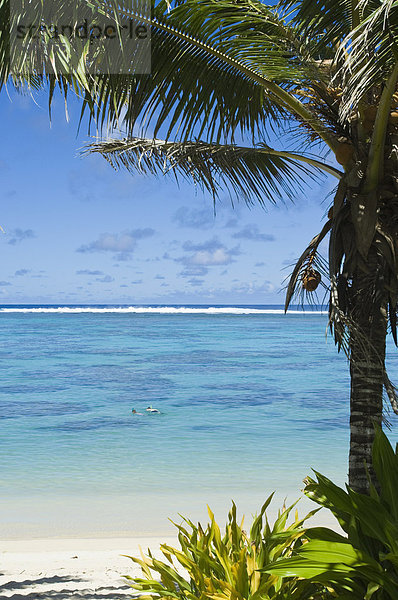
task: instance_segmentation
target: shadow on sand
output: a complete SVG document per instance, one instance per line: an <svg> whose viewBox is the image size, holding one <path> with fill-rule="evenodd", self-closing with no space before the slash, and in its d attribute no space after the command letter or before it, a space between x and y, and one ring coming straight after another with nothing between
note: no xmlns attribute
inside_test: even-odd
<svg viewBox="0 0 398 600"><path fill-rule="evenodd" d="M36 579L29 579L22 581L10 581L0 587L0 598L2 592L8 591L7 600L44 600L48 599L59 600L72 600L81 598L85 600L125 600L139 596L127 585L99 587L95 589L82 589L79 585L77 590L73 584L80 584L86 580L69 576L54 576L52 577L44 577ZM69 584L67 588L60 590L52 590L47 588L53 584L63 584ZM45 585L46 589L42 591L36 587ZM36 591L29 591L28 588L32 588ZM28 593L23 593L24 589Z"/></svg>

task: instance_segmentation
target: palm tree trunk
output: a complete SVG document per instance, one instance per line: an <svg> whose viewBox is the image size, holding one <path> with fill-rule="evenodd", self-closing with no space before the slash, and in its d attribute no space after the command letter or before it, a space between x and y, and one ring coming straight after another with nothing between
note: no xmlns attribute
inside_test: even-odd
<svg viewBox="0 0 398 600"><path fill-rule="evenodd" d="M356 325L351 332L350 344L351 348L350 364L351 386L350 415L349 486L358 492L369 493L367 470L374 480L371 457L375 423L381 426L382 420L384 365L387 329L387 315L386 304L382 297L374 304L366 301L373 292L372 285L378 278L376 273L378 268L376 253L371 251L372 256L368 261L369 273L357 269L353 279L351 315Z"/></svg>

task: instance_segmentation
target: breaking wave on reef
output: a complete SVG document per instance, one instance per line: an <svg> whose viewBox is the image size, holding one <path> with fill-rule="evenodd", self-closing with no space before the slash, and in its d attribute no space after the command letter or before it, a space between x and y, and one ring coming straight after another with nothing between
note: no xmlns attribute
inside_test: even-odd
<svg viewBox="0 0 398 600"><path fill-rule="evenodd" d="M187 314L191 315L195 314L216 315L249 315L272 314L284 314L284 310L280 308L229 307L219 307L215 306L203 307L169 306L103 306L99 307L93 306L39 306L35 307L4 307L0 308L0 313L50 313L54 314L101 313L116 313L121 314L125 313L142 314L160 314L175 315ZM324 315L328 312L321 310L315 310L311 309L299 310L288 310L288 314L307 315Z"/></svg>

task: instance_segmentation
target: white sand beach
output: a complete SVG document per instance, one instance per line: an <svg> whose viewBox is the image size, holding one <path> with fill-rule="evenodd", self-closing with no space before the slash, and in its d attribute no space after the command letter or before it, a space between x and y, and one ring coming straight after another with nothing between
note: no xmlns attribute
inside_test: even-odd
<svg viewBox="0 0 398 600"><path fill-rule="evenodd" d="M146 537L140 538L87 539L46 539L7 541L0 541L0 598L16 600L68 600L85 598L83 600L121 600L134 596L134 592L123 579L123 575L139 575L141 569L123 554L139 556L141 546L145 553L148 546L155 556L161 557L159 549L161 543L177 544L175 538Z"/></svg>
<svg viewBox="0 0 398 600"><path fill-rule="evenodd" d="M56 538L0 541L0 599L23 600L71 600L75 599L94 600L121 600L134 597L137 593L131 589L123 575L137 576L141 574L140 567L131 561L127 556L140 556L140 546L145 554L149 547L154 557L163 558L159 545L165 543L179 548L177 537L159 536L107 538ZM323 509L311 519L311 526L322 525L338 530L337 522ZM273 513L271 521L277 516ZM304 500L303 504L310 503Z"/></svg>

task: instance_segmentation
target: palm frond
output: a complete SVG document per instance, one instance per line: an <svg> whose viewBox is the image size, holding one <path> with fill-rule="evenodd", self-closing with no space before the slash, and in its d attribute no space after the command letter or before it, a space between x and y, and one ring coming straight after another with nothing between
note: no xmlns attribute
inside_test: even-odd
<svg viewBox="0 0 398 600"><path fill-rule="evenodd" d="M293 270L286 287L285 302L285 313L287 310L294 296L300 296L303 300L304 294L311 304L313 301L310 293L305 295L305 289L303 285L303 281L307 272L319 268L321 273L328 278L328 273L325 269L326 263L318 253L318 249L320 244L330 231L333 222L329 219L325 224L320 233L313 238L296 263ZM322 287L327 290L328 288L322 281Z"/></svg>
<svg viewBox="0 0 398 600"><path fill-rule="evenodd" d="M336 50L336 44L347 36L354 27L352 15L352 10L353 4L352 0L282 0L278 3L281 11L289 11L300 35L307 39L309 44L311 44L314 55L321 59L333 58Z"/></svg>
<svg viewBox="0 0 398 600"><path fill-rule="evenodd" d="M69 90L74 91L79 97L85 90L88 95L92 89L93 78L90 74L90 69L94 63L107 73L109 65L107 52L108 47L104 38L99 37L93 45L88 33L85 37L73 36L73 45L70 40L72 33L82 22L95 23L100 15L116 26L120 20L120 12L116 0L108 0L106 6L102 0L92 0L88 3L82 0L64 0L54 3L46 3L41 0L21 1L1 0L0 5L0 90L3 85L10 83L18 90L36 91L48 85L50 105L54 90L58 86L62 94L66 96ZM137 7L142 0L135 0ZM61 25L65 27L65 31L61 31Z"/></svg>
<svg viewBox="0 0 398 600"><path fill-rule="evenodd" d="M394 384L390 380L385 369L384 374L383 386L385 390L392 409L395 414L398 415L398 390Z"/></svg>
<svg viewBox="0 0 398 600"><path fill-rule="evenodd" d="M281 10L289 10L299 37L304 38L312 49L312 54L321 60L330 59L333 72L332 85L342 91L340 106L340 117L344 122L350 115L355 114L360 103L377 104L382 88L398 60L398 2L393 0L282 0L279 5Z"/></svg>
<svg viewBox="0 0 398 600"><path fill-rule="evenodd" d="M93 0L89 5L94 12L112 10L116 18L134 18L151 27L152 61L152 76L134 76L134 67L129 74L89 76L85 69L91 51L88 43L75 47L64 38L54 53L45 39L41 40L40 55L36 53L34 44L29 44L18 54L10 55L6 33L16 16L7 16L8 1L3 0L0 17L3 25L0 36L1 84L7 81L11 72L17 84L50 83L50 101L56 84L64 95L69 88L83 97L82 114L88 111L98 127L123 128L129 136L138 125L141 135L146 137L148 130L156 137L160 135L184 140L197 138L220 142L233 141L238 133L256 139L267 139L268 132L293 119L307 125L300 132L305 139L310 131L334 150L336 143L337 112L332 109L332 100L327 94L324 71L311 54L311 45L298 35L294 25L260 0L188 0L174 3L172 10L167 0L152 0L152 18L136 11L133 5L127 9L113 0L104 3L99 0ZM297 88L306 89L310 81L319 91L309 100L307 94L298 93ZM60 17L71 5L70 1L64 0L57 8ZM106 57L105 47L98 47L96 60ZM77 20L82 3L73 3L73 9ZM37 7L39 21L41 4L38 0Z"/></svg>
<svg viewBox="0 0 398 600"><path fill-rule="evenodd" d="M361 101L370 104L377 104L383 88L398 62L398 2L394 0L384 0L380 3L368 2L361 3L367 10L357 27L350 31L342 41L337 57L339 68L335 76L344 91L340 111L343 119L347 117L353 109L357 108ZM397 81L395 76L394 90ZM370 8L375 9L369 13Z"/></svg>
<svg viewBox="0 0 398 600"><path fill-rule="evenodd" d="M124 168L131 172L137 171L148 174L171 174L177 179L182 178L193 182L216 198L222 190L227 190L232 197L242 198L248 203L256 201L262 204L267 200L274 203L278 200L287 198L294 199L309 181L320 177L323 170L334 169L311 156L303 156L296 153L280 152L263 145L253 148L196 141L190 142L169 142L153 139L131 138L120 140L108 140L92 144L85 151L92 153L99 153L116 169Z"/></svg>
<svg viewBox="0 0 398 600"><path fill-rule="evenodd" d="M305 85L316 66L313 60L305 57L294 43L293 29L288 26L258 0L242 0L242 5L231 0L187 0L170 10L166 1L154 3L151 23L152 39L152 77L130 78L98 78L92 91L97 101L97 121L103 122L106 117L114 127L122 125L130 136L137 121L141 126L140 135L146 136L149 129L154 136L184 140L199 138L220 142L233 141L237 133L264 139L270 126L276 128L289 118L303 122L332 148L336 145L334 129L313 104L305 101L292 91L300 81ZM86 106L92 102L92 95L88 94ZM318 72L317 82L323 79Z"/></svg>

